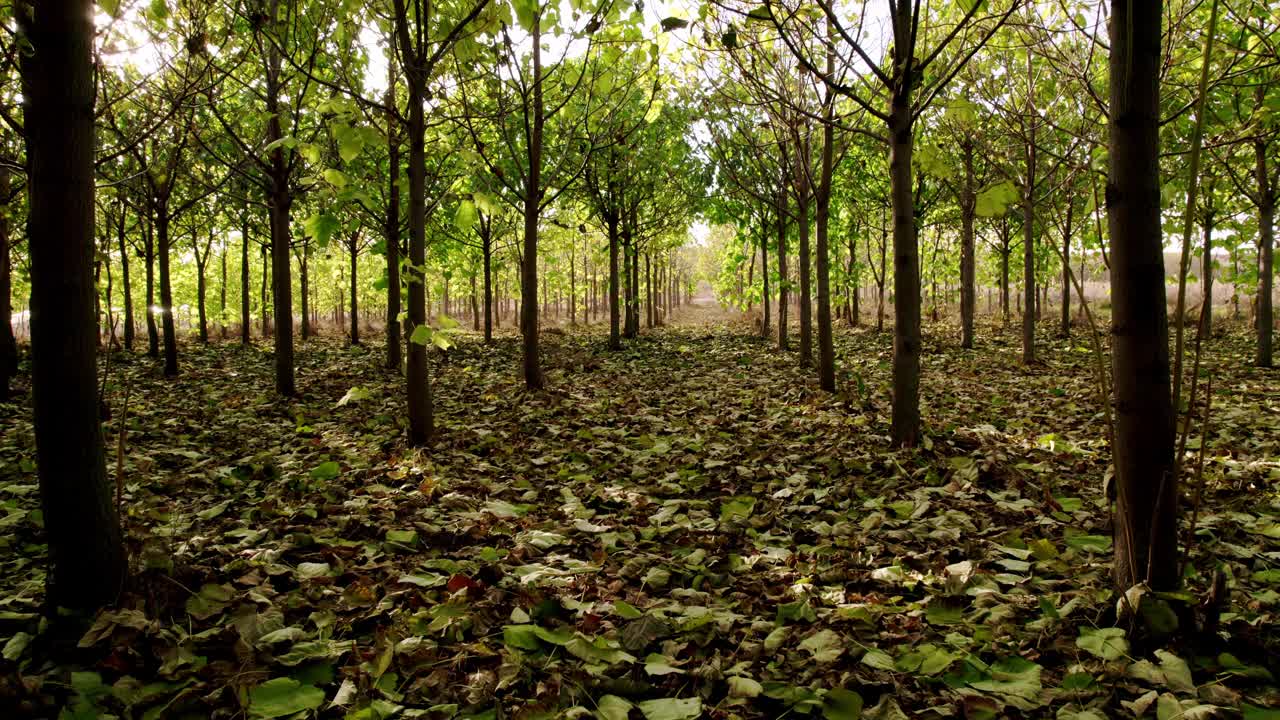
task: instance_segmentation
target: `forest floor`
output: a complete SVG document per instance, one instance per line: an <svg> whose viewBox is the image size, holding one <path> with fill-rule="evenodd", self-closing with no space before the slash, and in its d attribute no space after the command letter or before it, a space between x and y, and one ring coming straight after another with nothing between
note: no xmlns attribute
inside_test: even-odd
<svg viewBox="0 0 1280 720"><path fill-rule="evenodd" d="M1154 595L1141 602L1142 617L1119 619L1110 580L1111 534L1104 482L1108 460L1085 332L1068 341L1041 336L1042 365L1023 368L1015 330L983 326L977 351L959 351L950 326L927 327L921 396L927 439L919 450L892 450L888 438L891 335L841 327L837 337L841 393L827 396L798 363L702 302L616 353L607 352L600 327L546 335L547 392L526 393L518 376L518 341L508 334L489 346L468 335L432 363L438 440L423 452L404 447L403 379L380 368L381 350L313 339L299 352L299 401L274 398L268 347L184 346L182 376L166 381L148 357L114 356L108 443L112 469L125 377L133 378L124 469L124 523L136 566L136 587L88 628L74 658L51 662L39 621L44 559L27 393L0 407L0 717L265 718L312 714L328 718L774 718L794 714L828 718L1155 717L1280 717L1280 632L1280 375L1248 368L1249 342L1242 329L1214 337L1205 361L1215 394L1204 464L1204 495L1186 585L1198 603L1220 564L1232 593L1218 632L1197 636Z"/></svg>

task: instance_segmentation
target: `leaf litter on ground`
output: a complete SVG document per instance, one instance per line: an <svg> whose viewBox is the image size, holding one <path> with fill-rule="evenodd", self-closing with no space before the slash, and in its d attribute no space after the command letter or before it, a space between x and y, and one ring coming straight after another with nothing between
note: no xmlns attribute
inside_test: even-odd
<svg viewBox="0 0 1280 720"><path fill-rule="evenodd" d="M523 391L514 336L486 345L467 337L432 359L439 438L423 451L405 447L401 377L380 369L379 351L313 339L299 356L300 401L273 399L268 353L226 345L188 349L181 378L165 381L146 358L117 356L112 387L133 376L122 517L137 571L135 588L88 626L73 660L50 658L39 618L45 563L27 399L4 404L0 453L0 648L0 704L25 717L123 717L545 718L919 717L1207 717L1228 712L1259 720L1278 713L1276 607L1280 599L1280 394L1273 376L1248 367L1247 338L1229 333L1214 339L1206 365L1215 375L1215 414L1207 448L1206 492L1187 578L1188 592L1202 595L1216 566L1227 574L1232 597L1216 637L1195 644L1176 632L1163 648L1130 642L1132 624L1117 623L1110 577L1110 513L1103 488L1109 460L1086 348L1044 336L1046 362L1027 370L1016 362L1016 339L990 326L974 351L957 350L944 325L927 333L921 398L928 439L918 450L891 450L888 440L890 336L859 329L837 333L841 393L824 395L795 362L733 324L665 327L610 354L597 330L548 337L546 393Z"/></svg>

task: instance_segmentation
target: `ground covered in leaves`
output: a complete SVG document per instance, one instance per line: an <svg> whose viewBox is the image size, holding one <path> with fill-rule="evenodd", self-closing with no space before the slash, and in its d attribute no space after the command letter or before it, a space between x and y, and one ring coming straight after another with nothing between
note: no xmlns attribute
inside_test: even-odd
<svg viewBox="0 0 1280 720"><path fill-rule="evenodd" d="M403 446L402 380L378 368L382 352L314 339L299 353L300 401L274 399L267 348L187 347L182 377L164 381L149 358L116 355L110 392L114 419L106 424L112 459L125 377L133 378L124 479L124 521L136 568L135 588L88 627L72 660L50 661L40 612L44 558L26 393L0 408L0 714L5 717L238 718L604 718L977 718L1280 717L1280 636L1280 378L1248 367L1249 345L1242 329L1214 337L1207 359L1215 394L1204 469L1205 491L1187 575L1194 605L1220 565L1231 593L1217 632L1197 633L1164 602L1144 603L1141 617L1118 617L1109 579L1110 527L1104 484L1108 459L1086 342L1042 338L1043 365L1022 368L1015 334L987 327L977 351L960 351L944 325L927 332L922 405L929 440L912 452L888 447L890 335L842 328L837 337L842 394L826 396L795 361L737 326L698 322L659 330L611 354L599 329L547 335L548 392L527 394L518 378L518 342L509 336L487 346L468 336L432 362L439 440L424 452Z"/></svg>

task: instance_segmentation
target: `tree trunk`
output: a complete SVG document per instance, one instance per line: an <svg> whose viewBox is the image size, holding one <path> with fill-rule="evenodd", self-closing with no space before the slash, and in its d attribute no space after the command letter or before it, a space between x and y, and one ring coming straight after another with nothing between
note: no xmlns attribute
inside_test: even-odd
<svg viewBox="0 0 1280 720"><path fill-rule="evenodd" d="M8 208L0 208L0 398L8 397L10 380L16 376L18 367L18 355L16 341L12 328L12 307L11 303L12 283L12 274L9 219ZM5 198L9 196L11 182L9 172L6 168L0 167L0 196Z"/></svg>
<svg viewBox="0 0 1280 720"><path fill-rule="evenodd" d="M484 340L487 344L492 341L492 334L494 323L494 308L492 282L492 233L491 226L486 226L482 233L484 304Z"/></svg>
<svg viewBox="0 0 1280 720"><path fill-rule="evenodd" d="M310 282L308 245L304 245L298 255L299 265L300 291L301 336L304 341L310 339L313 326L319 322L313 322L310 301Z"/></svg>
<svg viewBox="0 0 1280 720"><path fill-rule="evenodd" d="M1063 234L1062 280L1060 336L1066 339L1070 334L1070 324L1071 284L1070 277L1071 239L1073 227L1073 212L1074 206L1069 200ZM1081 281L1083 287L1083 277Z"/></svg>
<svg viewBox="0 0 1280 720"><path fill-rule="evenodd" d="M146 310L145 314L148 337L148 356L152 358L159 358L159 335L155 317L155 253L154 226L151 218L147 216L145 220L144 237L144 259L146 266L145 270Z"/></svg>
<svg viewBox="0 0 1280 720"><path fill-rule="evenodd" d="M122 286L124 306L124 319L123 338L125 349L132 352L135 338L135 319L132 298L132 287L126 235L126 206L121 202L117 233L117 244L121 256ZM4 236L8 228L0 227L0 249L3 253L0 263L4 263L4 288L0 301L4 306L4 319L9 339L12 340L11 328L8 323L8 251ZM0 187L0 195L7 195L7 188ZM0 223L6 222L0 218Z"/></svg>
<svg viewBox="0 0 1280 720"><path fill-rule="evenodd" d="M919 399L920 359L920 285L918 248L915 222L912 171L913 134L910 95L910 77L903 79L891 97L889 126L890 144L890 175L893 218L894 284L895 313L893 363L892 441L896 446L913 447L918 443L920 431ZM900 7L910 14L910 3L899 3Z"/></svg>
<svg viewBox="0 0 1280 720"><path fill-rule="evenodd" d="M542 195L541 177L544 121L541 52L541 16L535 15L532 33L532 66L533 78L532 107L526 111L532 115L532 129L527 151L528 167L524 203L523 271L521 281L521 326L523 333L522 351L523 355L523 375L528 389L537 390L543 387L544 379L540 364L537 267L538 225Z"/></svg>
<svg viewBox="0 0 1280 720"><path fill-rule="evenodd" d="M1268 368L1273 367L1273 279L1274 217L1277 189L1272 186L1272 180L1268 170L1267 143L1258 139L1254 142L1255 156L1255 171L1259 197L1259 275L1258 296L1256 366ZM1260 86L1257 93L1261 97L1265 87Z"/></svg>
<svg viewBox="0 0 1280 720"><path fill-rule="evenodd" d="M799 142L796 147L797 218L799 242L798 253L800 294L798 312L800 324L799 335L799 363L802 368L812 367L812 299L811 276L812 255L810 245L809 207L811 196L807 170L799 163L808 161L807 143Z"/></svg>
<svg viewBox="0 0 1280 720"><path fill-rule="evenodd" d="M156 226L156 243L158 252L161 322L163 333L164 359L164 376L169 377L176 377L179 371L177 353L175 320L173 309L170 270L169 212L166 205L162 204L157 207Z"/></svg>
<svg viewBox="0 0 1280 720"><path fill-rule="evenodd" d="M32 398L38 474L45 532L51 567L47 579L46 603L52 617L58 607L92 610L117 600L127 575L127 559L107 477L98 402L94 308L94 67L92 63L93 7L89 0L43 0L33 5L30 16L18 15L32 52L20 54L27 146L28 243L31 272Z"/></svg>
<svg viewBox="0 0 1280 720"><path fill-rule="evenodd" d="M249 245L250 239L249 234L250 230L248 212L244 211L241 220L241 232L242 236L240 277L241 293L240 302L241 344L246 347L250 345L251 339L250 291Z"/></svg>
<svg viewBox="0 0 1280 720"><path fill-rule="evenodd" d="M823 125L823 141L820 176L816 196L816 261L819 380L821 388L831 393L836 390L829 275L829 232L830 202L834 157L834 139L833 116L835 98L832 90L829 86L825 88L825 121ZM827 52L827 73L834 78L834 54Z"/></svg>
<svg viewBox="0 0 1280 720"><path fill-rule="evenodd" d="M778 249L778 349L785 351L789 349L788 332L788 298L786 232L786 215L787 203L785 191L780 185L776 201L776 214L777 218L776 227Z"/></svg>
<svg viewBox="0 0 1280 720"><path fill-rule="evenodd" d="M1115 0L1112 5L1110 70L1109 179L1107 202L1111 256L1113 367L1115 390L1116 431L1113 458L1118 499L1115 528L1115 582L1121 591L1146 580L1154 590L1172 590L1178 586L1176 520L1178 493L1174 459L1174 414L1170 393L1170 373L1159 189L1159 82L1162 2L1158 0Z"/></svg>
<svg viewBox="0 0 1280 720"><path fill-rule="evenodd" d="M388 89L386 97L387 109L385 120L388 132L388 200L384 231L387 269L386 345L385 367L400 372L402 364L402 344L400 320L401 283L400 278L400 143L396 133L397 117L394 107L397 82L397 33L391 33L388 56Z"/></svg>
<svg viewBox="0 0 1280 720"><path fill-rule="evenodd" d="M1036 360L1035 339L1036 309L1037 292L1035 270L1035 240L1034 231L1036 155L1035 137L1036 125L1033 117L1029 130L1030 138L1025 148L1026 173L1023 203L1023 307L1022 330L1022 362L1027 365L1034 364ZM1028 67L1030 68L1030 54L1028 50Z"/></svg>
<svg viewBox="0 0 1280 720"><path fill-rule="evenodd" d="M199 248L198 230L193 227L193 250L197 267L197 306L200 342L204 345L208 345L209 337L207 323L206 301L207 293L206 269L207 265L209 248L202 254Z"/></svg>
<svg viewBox="0 0 1280 720"><path fill-rule="evenodd" d="M423 105L425 99L426 81L421 67L410 67L405 69L408 88L409 197L409 236L408 321L406 332L410 333L407 357L407 384L410 445L421 446L429 442L434 432L434 421L426 342L416 337L418 328L426 326L425 230L426 226L425 149ZM414 53L418 48L406 48Z"/></svg>
<svg viewBox="0 0 1280 720"><path fill-rule="evenodd" d="M770 282L768 266L768 237L769 231L767 213L761 213L760 238L761 269L762 287L762 313L761 338L767 339L771 336L770 319L771 312L770 305L771 301ZM676 301L679 302L678 291Z"/></svg>
<svg viewBox="0 0 1280 720"><path fill-rule="evenodd" d="M227 334L227 289L228 279L227 250L224 238L224 243L220 255L220 298L219 317L220 335L221 339L225 341Z"/></svg>
<svg viewBox="0 0 1280 720"><path fill-rule="evenodd" d="M290 171L285 159L284 150L277 142L284 137L279 102L281 91L279 84L282 60L280 48L274 43L266 43L268 48L266 75L267 142L276 144L269 157L271 187L268 202L271 234L272 286L275 332L274 343L275 385L277 393L283 396L295 396L291 266L291 243L290 212L293 199L289 186ZM272 17L278 1L272 0Z"/></svg>
<svg viewBox="0 0 1280 720"><path fill-rule="evenodd" d="M973 141L966 137L960 143L964 173L963 184L959 200L961 220L961 264L960 268L961 288L961 348L972 349L974 345L974 332L976 288L976 252L974 233L974 220L976 205L976 183L973 166Z"/></svg>
<svg viewBox="0 0 1280 720"><path fill-rule="evenodd" d="M351 239L350 250L350 283L349 287L350 295L350 341L352 345L360 345L358 305L358 274L359 232Z"/></svg>
<svg viewBox="0 0 1280 720"><path fill-rule="evenodd" d="M608 299L610 326L609 348L613 350L621 350L620 325L619 289L619 238L618 217L611 216L606 219L606 224L609 246L609 266Z"/></svg>
<svg viewBox="0 0 1280 720"><path fill-rule="evenodd" d="M1201 281L1202 285L1202 319L1200 327L1200 335L1202 339L1207 339L1210 335L1212 327L1213 278L1212 233L1214 222L1214 214L1211 210L1205 213L1203 232L1202 265Z"/></svg>

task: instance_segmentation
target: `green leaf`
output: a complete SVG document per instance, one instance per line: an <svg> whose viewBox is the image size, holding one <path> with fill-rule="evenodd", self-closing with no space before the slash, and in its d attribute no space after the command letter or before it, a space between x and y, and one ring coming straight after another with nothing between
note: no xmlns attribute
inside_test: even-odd
<svg viewBox="0 0 1280 720"><path fill-rule="evenodd" d="M324 180L338 190L345 188L348 182L347 176L341 171L327 167L322 173Z"/></svg>
<svg viewBox="0 0 1280 720"><path fill-rule="evenodd" d="M633 706L629 701L615 695L605 695L599 699L596 715L600 720L627 720L630 712Z"/></svg>
<svg viewBox="0 0 1280 720"><path fill-rule="evenodd" d="M1112 540L1110 537L1097 535L1074 535L1065 539L1068 546L1091 553L1098 553L1100 554L1110 552L1112 544Z"/></svg>
<svg viewBox="0 0 1280 720"><path fill-rule="evenodd" d="M1096 656L1108 661L1122 657L1128 652L1129 646L1123 628L1100 628L1096 629L1084 627L1076 642L1077 646Z"/></svg>
<svg viewBox="0 0 1280 720"><path fill-rule="evenodd" d="M249 694L249 717L265 719L289 716L296 713L317 708L323 703L325 696L323 691L311 685L304 685L291 678L283 677L270 680L252 689Z"/></svg>
<svg viewBox="0 0 1280 720"><path fill-rule="evenodd" d="M385 537L387 542L400 545L411 546L416 545L418 538L416 530L396 530L392 529L387 531Z"/></svg>
<svg viewBox="0 0 1280 720"><path fill-rule="evenodd" d="M472 200L463 200L459 204L454 217L454 225L464 232L468 231L478 222L477 208L475 204Z"/></svg>
<svg viewBox="0 0 1280 720"><path fill-rule="evenodd" d="M757 681L753 679L739 676L732 676L728 678L728 696L732 698L754 698L759 696L763 691L763 686Z"/></svg>
<svg viewBox="0 0 1280 720"><path fill-rule="evenodd" d="M539 7L538 0L513 0L513 4L517 21L521 28L527 32L532 30Z"/></svg>
<svg viewBox="0 0 1280 720"><path fill-rule="evenodd" d="M322 248L328 244L333 234L340 229L340 221L330 213L316 213L307 218L304 222L304 232L308 237L312 237Z"/></svg>
<svg viewBox="0 0 1280 720"><path fill-rule="evenodd" d="M338 477L341 471L339 463L335 461L327 461L317 466L310 471L310 478L314 480L321 481L331 480Z"/></svg>
<svg viewBox="0 0 1280 720"><path fill-rule="evenodd" d="M100 9L108 15L112 17L116 17L119 10L120 0L97 0L97 4Z"/></svg>
<svg viewBox="0 0 1280 720"><path fill-rule="evenodd" d="M503 628L503 641L506 646L527 651L537 651L540 647L536 631L537 626L525 624L526 625L508 625Z"/></svg>
<svg viewBox="0 0 1280 720"><path fill-rule="evenodd" d="M770 22L772 17L771 11L769 5L761 5L751 10L747 15L748 18L753 20L765 22Z"/></svg>
<svg viewBox="0 0 1280 720"><path fill-rule="evenodd" d="M702 714L701 698L695 697L681 699L669 698L641 702L638 706L646 720L694 720Z"/></svg>
<svg viewBox="0 0 1280 720"><path fill-rule="evenodd" d="M343 162L350 162L359 156L365 144L364 134L357 128L346 125L336 125L334 129L334 135L338 145L339 154Z"/></svg>
<svg viewBox="0 0 1280 720"><path fill-rule="evenodd" d="M862 717L863 698L856 692L841 688L833 688L827 692L823 702L822 710L825 720L857 720Z"/></svg>
<svg viewBox="0 0 1280 720"><path fill-rule="evenodd" d="M967 13L974 13L982 9L986 4L986 0L957 0L957 3L963 12Z"/></svg>
<svg viewBox="0 0 1280 720"><path fill-rule="evenodd" d="M433 333L431 328L424 324L415 327L409 338L410 342L421 345L426 345L431 343Z"/></svg>
<svg viewBox="0 0 1280 720"><path fill-rule="evenodd" d="M861 659L862 663L874 668L891 672L896 671L895 663L893 657L883 651L876 649L870 649L865 653Z"/></svg>
<svg viewBox="0 0 1280 720"><path fill-rule="evenodd" d="M800 643L800 649L807 651L812 655L815 662L822 663L830 663L837 659L844 651L844 643L840 635L829 629L823 629L807 638Z"/></svg>
<svg viewBox="0 0 1280 720"><path fill-rule="evenodd" d="M667 17L660 20L660 25L663 32L669 32L687 27L688 27L689 23L688 21L681 18L673 17Z"/></svg>

